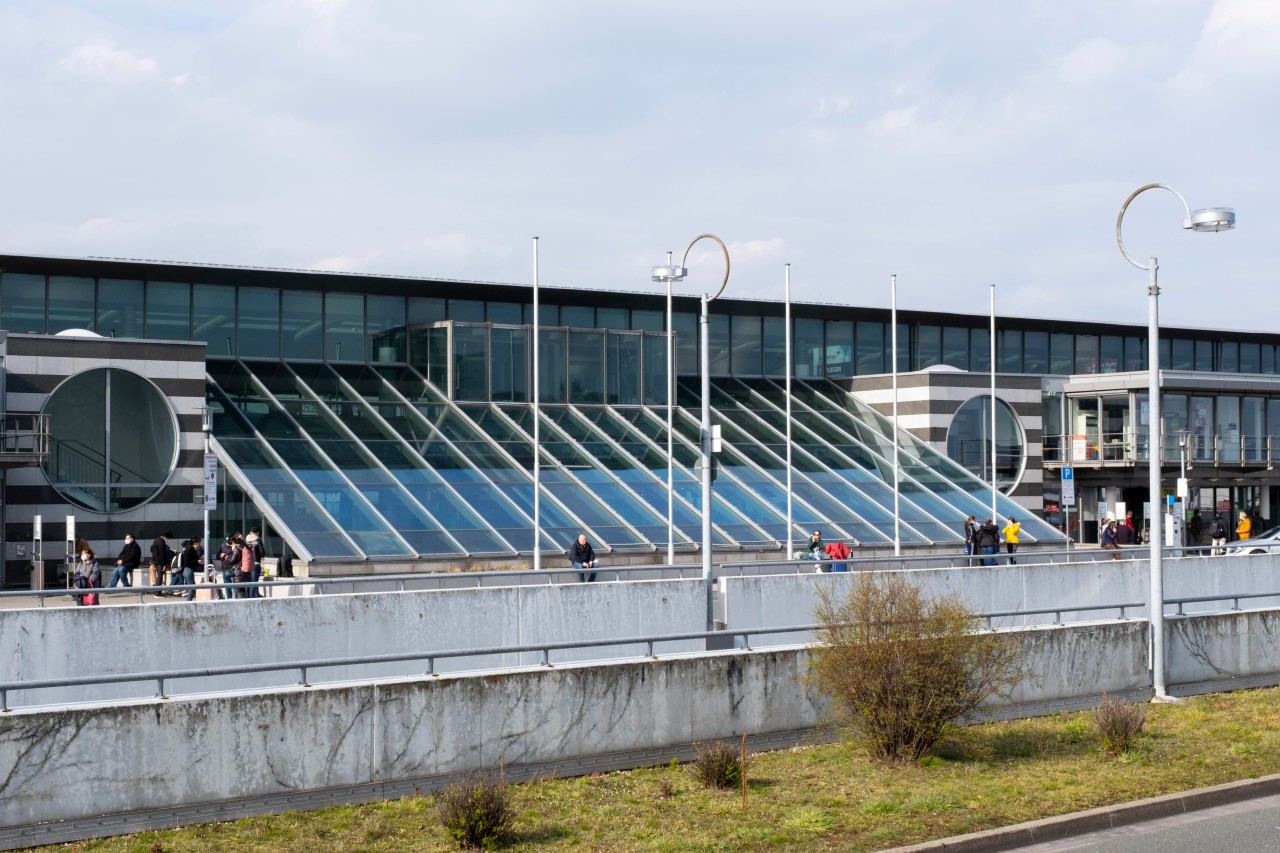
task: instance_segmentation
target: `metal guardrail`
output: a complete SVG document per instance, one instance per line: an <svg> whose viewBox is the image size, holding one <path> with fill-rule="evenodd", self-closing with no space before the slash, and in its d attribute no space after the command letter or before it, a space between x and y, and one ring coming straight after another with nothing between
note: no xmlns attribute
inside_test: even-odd
<svg viewBox="0 0 1280 853"><path fill-rule="evenodd" d="M8 694L13 691L112 684L155 682L157 691L150 698L171 699L165 688L166 682L192 678L298 670L300 679L294 686L310 687L309 671L335 667L425 661L423 675L439 677L435 667L436 661L443 659L530 653L538 653L541 659L537 665L501 668L513 670L554 666L550 654L555 651L637 645L646 647L641 659L658 659L655 646L664 643L703 639L731 639L735 650L751 650L750 637L765 635L809 633L822 627L816 624L707 631L645 636L413 652L234 665L220 667L82 676L56 679L40 679L18 682L0 682L0 712L10 712ZM978 619L985 619L989 630L994 630L993 619L1005 617L1055 614L1054 625L1061 625L1061 613L1101 610L1119 610L1121 620L1127 618L1124 611L1145 606L1141 603L1124 602L1013 611L995 611L978 615Z"/></svg>
<svg viewBox="0 0 1280 853"><path fill-rule="evenodd" d="M48 455L50 446L49 429L49 418L48 414L26 413L0 413L0 458L12 456L38 456L42 458Z"/></svg>
<svg viewBox="0 0 1280 853"><path fill-rule="evenodd" d="M1175 603L1178 607L1176 616L1186 616L1184 608L1185 604L1232 600L1231 612L1241 611L1239 602L1243 600L1259 598L1280 597L1280 591L1275 592L1245 593L1231 593L1215 595L1188 597L1164 600L1166 604Z"/></svg>

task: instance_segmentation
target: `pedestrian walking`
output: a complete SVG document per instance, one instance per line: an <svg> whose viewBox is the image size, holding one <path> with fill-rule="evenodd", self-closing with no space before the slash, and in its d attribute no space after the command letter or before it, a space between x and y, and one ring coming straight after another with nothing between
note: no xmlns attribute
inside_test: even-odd
<svg viewBox="0 0 1280 853"><path fill-rule="evenodd" d="M979 526L974 515L969 515L965 521L963 526L964 538L964 552L968 558L966 562L967 566L972 567L974 563L973 556L976 551L976 545Z"/></svg>
<svg viewBox="0 0 1280 853"><path fill-rule="evenodd" d="M1227 523L1221 512L1215 512L1213 522L1211 528L1211 543L1213 547L1212 553L1215 557L1221 555L1226 552L1224 547L1227 541L1228 533Z"/></svg>
<svg viewBox="0 0 1280 853"><path fill-rule="evenodd" d="M168 542L172 537L172 532L166 531L152 541L150 552L150 586L155 587L162 587L165 582L165 573L172 560L174 553L168 546ZM159 597L168 594L162 591L158 591L154 594Z"/></svg>

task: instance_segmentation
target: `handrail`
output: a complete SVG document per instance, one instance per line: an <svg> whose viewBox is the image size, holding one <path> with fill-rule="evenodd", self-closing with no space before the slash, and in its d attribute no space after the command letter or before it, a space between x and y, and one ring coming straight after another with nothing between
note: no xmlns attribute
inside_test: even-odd
<svg viewBox="0 0 1280 853"><path fill-rule="evenodd" d="M128 683L155 682L158 688L154 698L169 699L164 683L191 678L299 670L297 686L310 687L307 671L332 667L407 662L422 660L426 662L424 675L438 677L435 667L436 660L463 657L479 657L537 652L541 656L538 664L502 668L508 670L555 666L551 660L551 651L631 645L644 645L646 650L643 659L658 659L654 646L661 643L714 638L733 638L735 650L752 650L749 637L763 635L807 633L820 629L823 625L813 624L732 629L572 641L394 653L296 661L279 661L200 668L94 675L0 683L0 712L9 712L8 694L13 691ZM1000 617L1057 614L1054 624L1061 624L1060 613L1118 609L1125 619L1124 610L1144 606L1143 602L1124 602L977 614L978 619L987 619L987 630L993 630L992 619ZM744 641L741 647L735 645L739 637Z"/></svg>

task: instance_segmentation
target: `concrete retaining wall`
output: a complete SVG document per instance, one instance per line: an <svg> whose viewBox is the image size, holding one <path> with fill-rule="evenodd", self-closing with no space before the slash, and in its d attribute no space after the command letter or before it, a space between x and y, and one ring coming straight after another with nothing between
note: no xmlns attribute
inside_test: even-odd
<svg viewBox="0 0 1280 853"><path fill-rule="evenodd" d="M0 681L61 678L87 674L168 671L264 662L309 660L418 651L436 651L698 632L706 629L706 590L701 580L677 580L346 595L333 595L120 607L58 608L0 611L0 634L8 646L0 657ZM14 705L37 703L52 704L138 697L154 690L150 685L126 684L13 692ZM181 692L286 686L297 681L297 670L184 681ZM337 667L310 672L312 681L333 681L423 674L424 662L347 668ZM435 666L437 673L536 664L538 655L510 653L479 658L440 659ZM597 660L641 655L641 646L613 646L555 652L552 661ZM706 646L700 641L662 646L662 651L699 651Z"/></svg>
<svg viewBox="0 0 1280 853"><path fill-rule="evenodd" d="M1222 691L1280 684L1280 611L1255 611L1170 619L1166 621L1168 680L1171 692L1178 694Z"/></svg>
<svg viewBox="0 0 1280 853"><path fill-rule="evenodd" d="M824 702L801 685L808 652L796 649L721 653L644 662L574 665L514 673L450 676L363 685L284 689L248 695L136 701L107 707L17 711L0 715L0 826L320 790L350 790L355 800L359 786L398 780L430 779L464 770L547 763L568 775L590 755L628 751L649 756L640 763L664 763L694 740L810 729L820 722ZM1092 704L1101 692L1146 697L1145 622L1129 622L1022 631L1037 678L1021 686L1012 700L989 711L1008 716Z"/></svg>

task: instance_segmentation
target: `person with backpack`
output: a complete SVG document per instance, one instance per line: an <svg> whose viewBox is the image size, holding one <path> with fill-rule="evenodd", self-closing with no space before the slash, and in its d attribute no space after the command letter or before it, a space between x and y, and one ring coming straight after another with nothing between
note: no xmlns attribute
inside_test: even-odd
<svg viewBox="0 0 1280 853"><path fill-rule="evenodd" d="M1227 524L1221 512L1215 512L1214 518L1211 529L1212 544L1213 548L1211 553L1215 556L1221 555L1226 552L1224 547L1227 541L1228 531Z"/></svg>
<svg viewBox="0 0 1280 853"><path fill-rule="evenodd" d="M154 587L162 587L165 583L165 573L173 558L174 553L167 544L172 535L170 531L165 531L152 542L150 550L150 585ZM162 591L156 591L155 596L160 597L168 594Z"/></svg>

